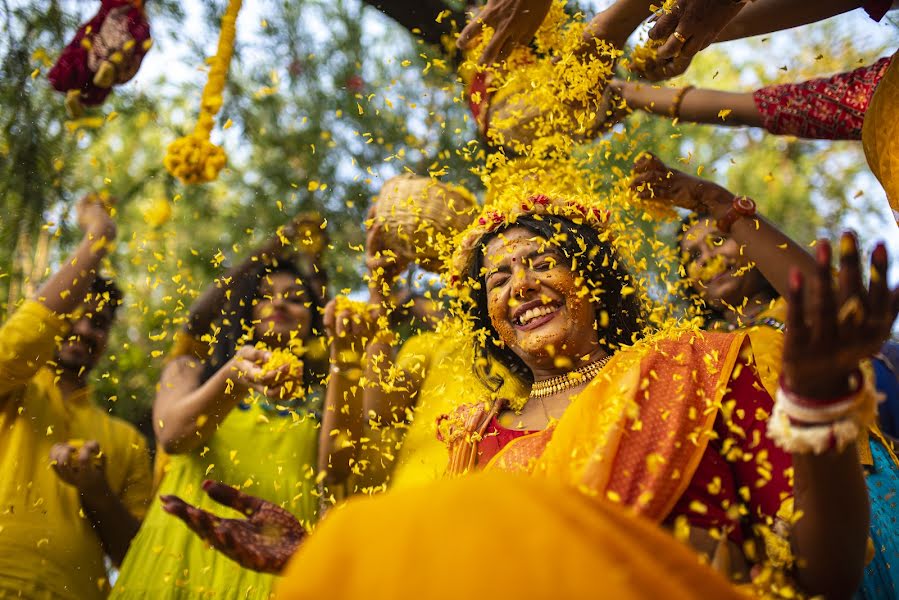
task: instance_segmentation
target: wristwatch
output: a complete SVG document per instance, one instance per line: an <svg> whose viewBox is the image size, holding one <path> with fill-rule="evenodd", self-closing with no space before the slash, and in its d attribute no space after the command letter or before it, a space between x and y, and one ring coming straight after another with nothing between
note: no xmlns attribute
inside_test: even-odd
<svg viewBox="0 0 899 600"><path fill-rule="evenodd" d="M756 203L751 199L745 196L736 196L726 214L717 220L716 226L718 230L724 233L729 233L734 223L744 217L752 217L756 215L757 209Z"/></svg>

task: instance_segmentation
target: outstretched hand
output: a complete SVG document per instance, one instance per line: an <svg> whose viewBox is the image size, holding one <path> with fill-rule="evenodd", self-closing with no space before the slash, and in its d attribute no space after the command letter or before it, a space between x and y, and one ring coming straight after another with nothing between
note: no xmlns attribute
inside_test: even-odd
<svg viewBox="0 0 899 600"><path fill-rule="evenodd" d="M106 477L106 457L100 450L98 442L94 440L89 440L80 445L76 442L60 443L54 444L49 453L52 468L62 481L74 487L89 500L93 500L100 496L110 493Z"/></svg>
<svg viewBox="0 0 899 600"><path fill-rule="evenodd" d="M831 246L826 240L819 241L816 248L817 272L810 283L812 287L810 296L803 292L807 284L798 270L791 272L788 310L783 357L783 376L787 387L800 396L827 401L850 393L850 377L858 368L860 361L875 354L888 337L899 310L899 288L891 290L886 281L888 258L885 246L879 243L872 254L870 283L867 290L862 280L857 241L854 234L845 232L840 241L841 254L838 281L834 287L831 269Z"/></svg>
<svg viewBox="0 0 899 600"><path fill-rule="evenodd" d="M635 161L631 183L631 188L639 198L669 204L700 213L707 213L717 217L728 210L735 196L720 185L669 167L653 154L644 153Z"/></svg>
<svg viewBox="0 0 899 600"><path fill-rule="evenodd" d="M742 3L731 0L679 0L671 11L660 16L654 26L649 32L650 39L663 42L656 52L656 58L649 61L643 74L652 81L674 77L685 72L696 54L710 45L726 25L738 14L742 7Z"/></svg>
<svg viewBox="0 0 899 600"><path fill-rule="evenodd" d="M479 14L474 17L461 32L456 45L461 49L468 48L481 33L485 25L494 29L493 35L479 59L479 65L488 66L505 58L516 46L529 44L545 18L552 4L552 0L488 0L487 4Z"/></svg>
<svg viewBox="0 0 899 600"><path fill-rule="evenodd" d="M203 488L212 499L221 504L243 513L247 518L225 519L192 505L173 495L161 496L164 510L180 519L193 531L214 548L242 566L255 571L276 574L281 573L307 533L302 525L291 513L272 503L243 493L225 484L208 480L203 483Z"/></svg>

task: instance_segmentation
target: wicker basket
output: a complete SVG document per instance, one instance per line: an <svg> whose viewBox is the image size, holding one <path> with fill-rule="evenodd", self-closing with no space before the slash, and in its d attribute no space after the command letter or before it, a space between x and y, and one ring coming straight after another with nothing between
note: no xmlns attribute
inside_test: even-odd
<svg viewBox="0 0 899 600"><path fill-rule="evenodd" d="M390 179L383 186L376 200L374 218L382 223L389 247L402 259L414 261L426 267L436 267L446 258L452 238L467 227L475 217L478 208L474 196L463 188L444 184L432 179L408 174L403 174Z"/></svg>
<svg viewBox="0 0 899 600"><path fill-rule="evenodd" d="M518 154L529 155L537 140L561 131L567 137L577 142L583 142L594 138L601 132L614 125L614 121L608 122L612 114L610 102L605 96L600 100L598 106L589 111L562 104L556 106L553 114L534 104L534 99L529 96L527 88L518 88L511 86L491 98L488 108L488 127L486 133L487 140L493 146L505 148Z"/></svg>

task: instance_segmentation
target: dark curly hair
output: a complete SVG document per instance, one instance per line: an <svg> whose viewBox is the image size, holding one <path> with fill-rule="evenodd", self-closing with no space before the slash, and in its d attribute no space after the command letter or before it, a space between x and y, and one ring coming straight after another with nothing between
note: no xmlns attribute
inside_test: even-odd
<svg viewBox="0 0 899 600"><path fill-rule="evenodd" d="M599 233L592 227L577 224L566 218L554 215L523 215L511 224L498 228L482 238L468 268L469 281L482 280L484 254L487 244L501 233L520 226L546 240L552 240L565 257L572 260L590 292L601 296L603 300L602 308L608 315L609 320L605 336L601 336L600 345L610 353L620 346L634 343L643 329L644 317L639 298L633 293L625 295L621 293L623 286L633 286L632 277L623 266L610 244L600 239ZM490 320L488 311L486 285L475 285L471 297L470 311L475 329L486 332L485 344L476 344L475 374L494 392L503 385L503 378L492 372L491 363L495 360L502 364L525 383L532 383L532 374L520 357L501 341Z"/></svg>

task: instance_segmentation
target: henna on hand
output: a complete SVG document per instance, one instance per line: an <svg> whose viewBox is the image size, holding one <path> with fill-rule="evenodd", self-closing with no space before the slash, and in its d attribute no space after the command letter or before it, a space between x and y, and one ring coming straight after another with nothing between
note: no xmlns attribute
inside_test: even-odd
<svg viewBox="0 0 899 600"><path fill-rule="evenodd" d="M670 204L696 212L706 212L715 217L721 216L731 205L734 195L720 185L669 167L653 154L644 152L635 162L630 186L639 199L653 200Z"/></svg>
<svg viewBox="0 0 899 600"><path fill-rule="evenodd" d="M280 574L307 534L304 527L290 512L271 502L245 494L227 484L206 480L202 487L213 500L244 514L247 518L225 519L187 503L176 495L160 496L165 511L179 518L193 531L215 549L244 567L260 572Z"/></svg>
<svg viewBox="0 0 899 600"><path fill-rule="evenodd" d="M842 396L851 391L849 378L858 368L860 361L875 354L888 337L899 310L899 288L890 290L886 278L888 258L885 246L879 243L872 254L870 283L866 290L862 279L857 239L853 233L846 232L840 240L841 252L839 276L835 287L831 270L831 245L825 240L819 240L816 250L817 271L811 282L812 287L811 302L806 301L804 292L807 284L798 270L791 272L787 324L784 343L783 374L786 385L796 394L825 401Z"/></svg>

